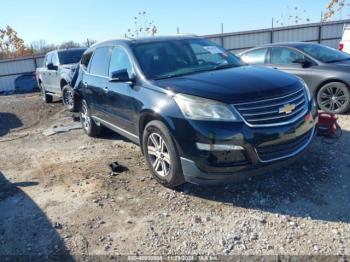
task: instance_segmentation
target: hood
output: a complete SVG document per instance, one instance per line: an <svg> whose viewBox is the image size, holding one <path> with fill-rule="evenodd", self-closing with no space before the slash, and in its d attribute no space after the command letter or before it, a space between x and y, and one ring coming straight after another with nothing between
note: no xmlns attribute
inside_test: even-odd
<svg viewBox="0 0 350 262"><path fill-rule="evenodd" d="M206 72L190 75L154 81L156 85L167 89L177 93L182 93L206 98L229 103L240 103L254 100L267 99L273 97L285 95L297 90L301 85L296 77L278 70L252 66L244 66L240 67Z"/></svg>

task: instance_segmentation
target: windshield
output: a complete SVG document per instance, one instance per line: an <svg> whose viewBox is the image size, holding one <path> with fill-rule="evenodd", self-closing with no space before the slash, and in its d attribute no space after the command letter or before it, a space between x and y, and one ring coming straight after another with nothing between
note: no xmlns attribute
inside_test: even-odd
<svg viewBox="0 0 350 262"><path fill-rule="evenodd" d="M65 64L69 64L78 63L80 60L85 50L84 49L81 49L77 50L70 50L58 52L58 53L60 64L64 65Z"/></svg>
<svg viewBox="0 0 350 262"><path fill-rule="evenodd" d="M308 44L306 45L302 45L297 48L301 50L318 60L325 63L332 63L346 60L350 59L349 55L345 53L329 47L321 45L312 45Z"/></svg>
<svg viewBox="0 0 350 262"><path fill-rule="evenodd" d="M215 70L225 68L241 66L242 64L239 58L210 41L202 39L182 39L180 40L176 40L142 43L136 43L131 46L143 72L148 79L159 79L168 78L200 72Z"/></svg>

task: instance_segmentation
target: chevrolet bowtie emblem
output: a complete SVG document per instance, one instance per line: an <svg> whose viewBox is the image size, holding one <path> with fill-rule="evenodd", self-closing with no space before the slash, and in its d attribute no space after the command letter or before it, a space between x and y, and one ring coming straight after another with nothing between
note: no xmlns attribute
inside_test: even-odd
<svg viewBox="0 0 350 262"><path fill-rule="evenodd" d="M296 107L295 104L288 104L284 105L285 106L279 108L279 113L281 113L290 114L295 108Z"/></svg>

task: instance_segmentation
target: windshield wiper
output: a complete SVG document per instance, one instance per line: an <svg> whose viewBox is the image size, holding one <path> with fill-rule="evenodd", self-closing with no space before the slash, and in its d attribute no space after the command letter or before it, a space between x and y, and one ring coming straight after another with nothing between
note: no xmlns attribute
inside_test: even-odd
<svg viewBox="0 0 350 262"><path fill-rule="evenodd" d="M189 75L202 72L208 71L208 69L199 69L195 70L183 73L175 73L169 74L155 78L154 79L154 80L158 80L170 78L182 76L187 75Z"/></svg>
<svg viewBox="0 0 350 262"><path fill-rule="evenodd" d="M204 72L217 70L229 68L236 67L238 67L238 65L228 64L222 64L214 67L195 70L188 72L185 73L171 74L166 75L155 78L154 79L154 80L158 80L171 78L176 77L187 75L191 75L192 74Z"/></svg>
<svg viewBox="0 0 350 262"><path fill-rule="evenodd" d="M229 68L238 67L238 65L230 64L220 64L222 65L218 65L211 69L212 70L219 70Z"/></svg>

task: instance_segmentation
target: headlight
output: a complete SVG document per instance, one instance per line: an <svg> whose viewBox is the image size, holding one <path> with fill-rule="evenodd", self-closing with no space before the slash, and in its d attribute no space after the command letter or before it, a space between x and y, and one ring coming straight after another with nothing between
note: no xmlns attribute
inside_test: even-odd
<svg viewBox="0 0 350 262"><path fill-rule="evenodd" d="M303 85L308 98L308 101L311 101L312 100L312 96L310 91L306 83L302 78L298 77L300 81Z"/></svg>
<svg viewBox="0 0 350 262"><path fill-rule="evenodd" d="M194 120L200 120L223 121L239 121L240 118L233 112L229 105L216 101L202 98L194 96L181 94L175 94L174 98L179 107L186 118Z"/></svg>

